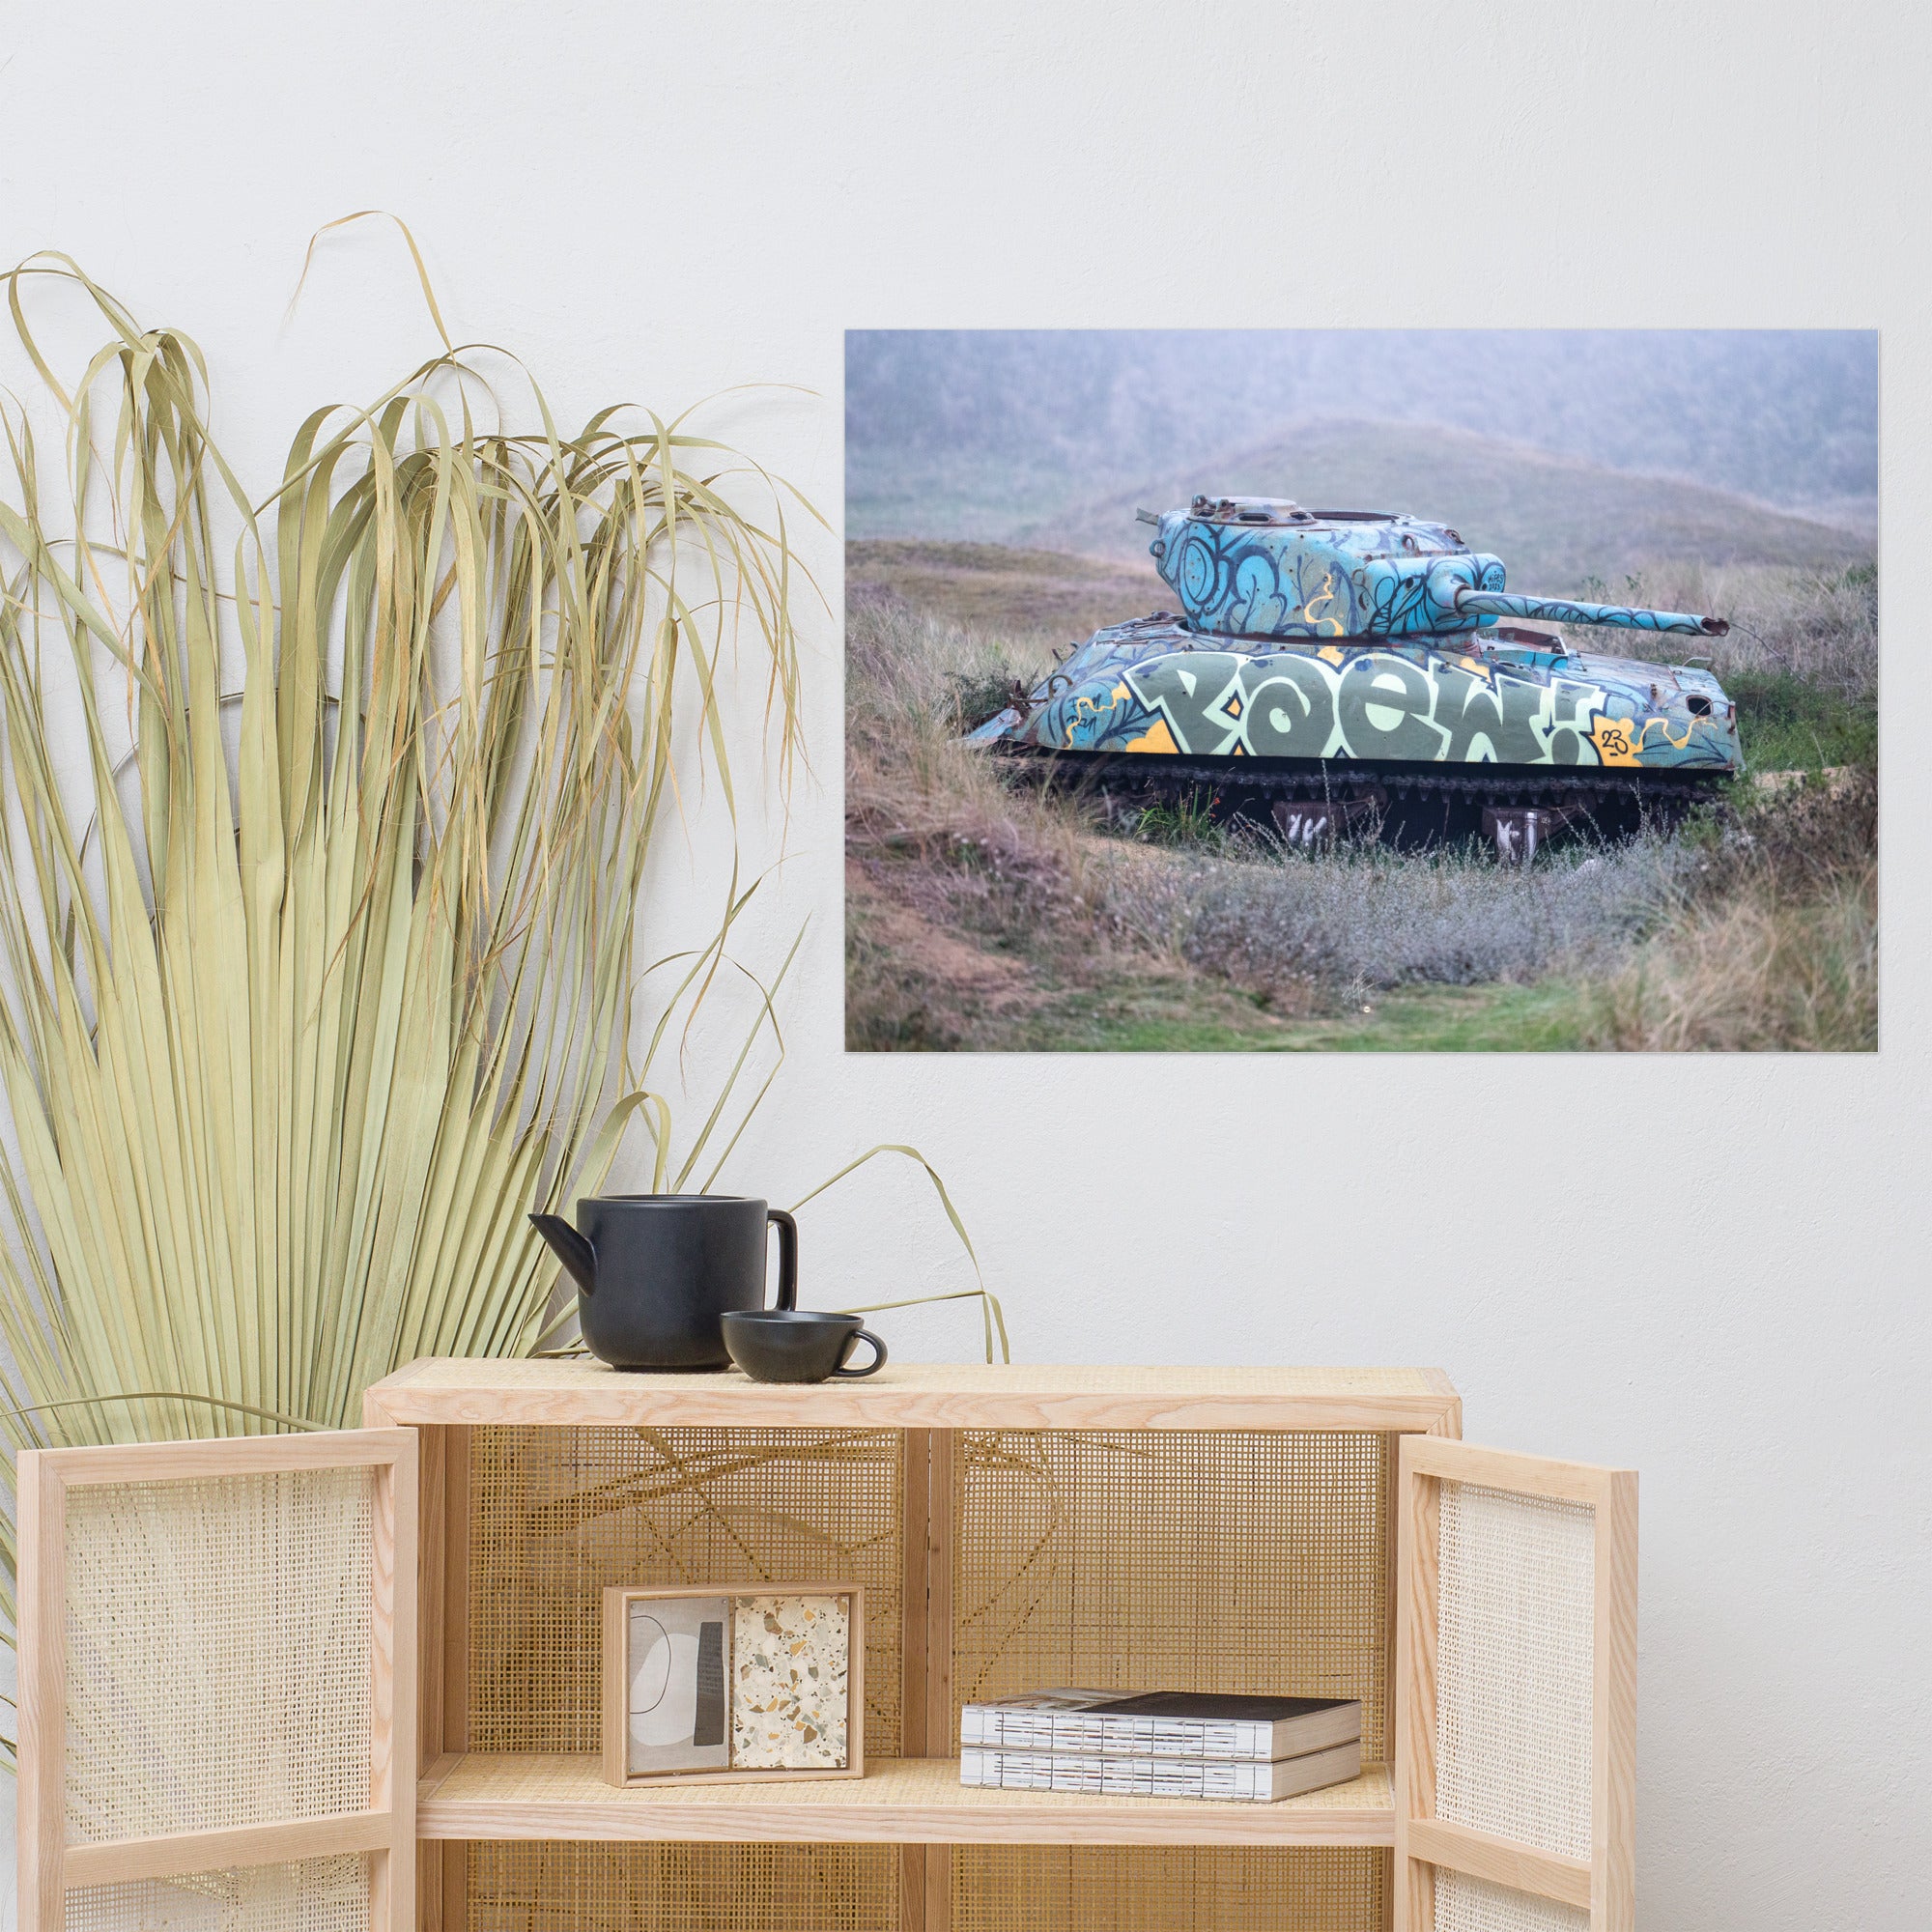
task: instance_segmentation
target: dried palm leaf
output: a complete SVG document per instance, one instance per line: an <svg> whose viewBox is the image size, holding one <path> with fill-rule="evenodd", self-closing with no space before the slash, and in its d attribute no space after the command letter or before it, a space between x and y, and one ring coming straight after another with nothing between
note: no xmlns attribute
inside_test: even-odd
<svg viewBox="0 0 1932 1932"><path fill-rule="evenodd" d="M730 963L729 943L753 891L733 875L711 941L662 962L673 984L642 1065L628 1063L648 862L681 807L680 757L735 816L720 664L738 639L754 639L766 692L765 753L785 786L801 748L786 489L680 419L605 410L566 436L531 383L534 435L502 431L482 353L445 349L366 410L319 410L301 425L273 496L254 503L211 439L207 367L187 336L146 328L66 257L37 256L5 279L14 327L66 428L57 465L47 465L22 410L2 412L14 489L0 521L0 1073L18 1153L0 1165L9 1236L0 1249L1 1420L12 1446L355 1423L364 1386L415 1355L526 1353L543 1342L555 1268L524 1215L598 1186L635 1112L656 1138L656 1184L716 1171L770 1080L741 1096L780 1041L771 987L693 1143L673 1157L669 1104L649 1088L650 1065ZM71 390L59 383L28 321L29 290L48 276L86 294L110 338ZM11 1627L14 1546L9 1521L0 1552ZM81 747L80 771L56 762L58 744Z"/></svg>

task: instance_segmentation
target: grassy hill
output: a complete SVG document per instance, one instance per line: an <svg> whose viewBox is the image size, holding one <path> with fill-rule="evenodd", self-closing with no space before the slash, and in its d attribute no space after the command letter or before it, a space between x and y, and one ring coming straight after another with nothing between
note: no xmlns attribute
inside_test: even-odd
<svg viewBox="0 0 1932 1932"><path fill-rule="evenodd" d="M1097 499L1019 525L1012 543L1122 561L1146 558L1147 529L1133 521L1136 506L1164 511L1201 492L1285 496L1311 506L1405 511L1448 522L1472 548L1503 556L1512 587L1576 595L1592 576L1618 592L1628 575L1661 563L1778 564L1835 570L1871 558L1873 545L1858 534L1700 485L1608 469L1458 430L1396 423L1328 422L1302 425L1252 449L1152 476Z"/></svg>
<svg viewBox="0 0 1932 1932"><path fill-rule="evenodd" d="M1047 551L1011 549L980 543L877 540L847 542L846 589L848 600L862 600L868 591L885 593L933 616L1023 643L1048 645L1084 639L1099 628L1173 605L1173 596L1147 557L1110 561Z"/></svg>

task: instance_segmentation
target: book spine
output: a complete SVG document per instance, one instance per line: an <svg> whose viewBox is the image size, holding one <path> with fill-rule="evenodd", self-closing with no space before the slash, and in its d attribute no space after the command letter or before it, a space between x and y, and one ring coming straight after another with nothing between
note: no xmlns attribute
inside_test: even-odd
<svg viewBox="0 0 1932 1932"><path fill-rule="evenodd" d="M1272 1795L1272 1767L1266 1764L1236 1763L1204 1764L1160 1759L968 1748L961 1751L961 1783L975 1787L1113 1796L1161 1796L1227 1802L1267 1803Z"/></svg>

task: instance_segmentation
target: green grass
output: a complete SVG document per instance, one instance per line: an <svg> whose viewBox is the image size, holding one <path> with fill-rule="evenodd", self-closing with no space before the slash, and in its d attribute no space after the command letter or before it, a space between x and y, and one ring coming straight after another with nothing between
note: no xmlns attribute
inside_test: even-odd
<svg viewBox="0 0 1932 1932"><path fill-rule="evenodd" d="M1737 705L1747 769L1753 772L1853 766L1871 768L1877 763L1878 726L1876 694L1851 696L1781 671L1732 671L1723 686Z"/></svg>
<svg viewBox="0 0 1932 1932"><path fill-rule="evenodd" d="M1129 997L1080 1003L1084 1009L1069 1030L1071 1001L1057 1003L1036 1014L1028 1031L1062 1050L1139 1052L1201 1051L1573 1051L1588 1046L1583 995L1567 980L1547 980L1535 984L1466 987L1416 986L1375 993L1350 1011L1326 1018L1284 1017L1253 1004L1246 1009L1218 992L1205 999L1199 986L1168 988L1165 1001L1158 990L1144 985ZM1175 1009L1183 989L1191 1009Z"/></svg>
<svg viewBox="0 0 1932 1932"><path fill-rule="evenodd" d="M1376 995L1366 1004L1371 1009L1334 1021L1304 1023L1291 1043L1296 1048L1357 1051L1573 1051L1588 1046L1581 989L1564 979L1548 979L1529 984L1402 987Z"/></svg>
<svg viewBox="0 0 1932 1932"><path fill-rule="evenodd" d="M1187 793L1142 810L1134 825L1134 835L1151 844L1219 853L1228 849L1230 838L1226 828L1215 820L1206 793Z"/></svg>

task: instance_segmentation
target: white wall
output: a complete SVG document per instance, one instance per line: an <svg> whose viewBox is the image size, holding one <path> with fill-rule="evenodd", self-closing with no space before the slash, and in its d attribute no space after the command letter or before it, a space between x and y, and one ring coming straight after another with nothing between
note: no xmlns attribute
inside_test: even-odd
<svg viewBox="0 0 1932 1932"><path fill-rule="evenodd" d="M282 318L308 233L329 217L371 205L404 213L423 242L453 328L525 353L568 414L627 395L670 408L748 378L809 384L820 398L743 397L715 418L831 511L839 503L841 330L848 326L1877 326L1884 330L1885 1045L1860 1060L842 1057L839 1011L838 660L833 620L810 622L812 747L824 782L796 818L783 918L819 914L791 1015L793 1063L734 1178L784 1201L874 1139L917 1141L952 1179L1024 1354L1037 1360L1425 1361L1452 1372L1474 1439L1635 1464L1643 1471L1641 1899L1656 1932L1921 1927L1932 1857L1932 1435L1927 1427L1927 769L1907 724L1932 697L1918 565L1931 511L1924 12L1915 7L1471 1L1460 6L170 6L103 0L14 12L0 55L0 257L61 246L152 320L181 325L211 352L230 450L262 480L313 401L366 395L434 345L397 243L370 226L332 241L293 323ZM964 1279L917 1178L876 1170L807 1213L812 1298L867 1300ZM957 1308L895 1321L906 1352L967 1353L977 1331ZM837 584L837 542L821 537L810 558Z"/></svg>

